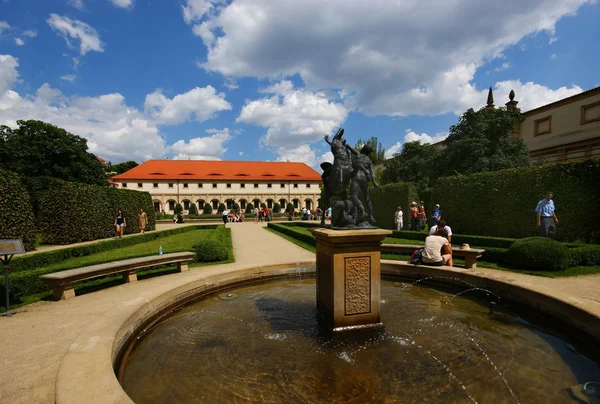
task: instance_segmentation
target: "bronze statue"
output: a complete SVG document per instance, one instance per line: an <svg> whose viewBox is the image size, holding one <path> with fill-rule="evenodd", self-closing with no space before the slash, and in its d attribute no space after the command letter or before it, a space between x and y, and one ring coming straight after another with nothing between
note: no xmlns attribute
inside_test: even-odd
<svg viewBox="0 0 600 404"><path fill-rule="evenodd" d="M360 153L347 144L342 138L344 131L341 127L330 142L328 134L323 138L331 147L331 151L334 156L334 163L322 163L321 167L324 171L322 175L323 187L320 203L321 210L325 212L330 205L332 209L331 228L338 229L375 228L376 222L372 214L372 207L368 185L370 181L377 187L371 161L369 155L373 149L368 145L363 146ZM325 215L322 214L321 225L325 227ZM359 197L359 191L361 192L366 204L364 204ZM347 199L347 191L350 185L350 200ZM337 200L332 201L333 197Z"/></svg>

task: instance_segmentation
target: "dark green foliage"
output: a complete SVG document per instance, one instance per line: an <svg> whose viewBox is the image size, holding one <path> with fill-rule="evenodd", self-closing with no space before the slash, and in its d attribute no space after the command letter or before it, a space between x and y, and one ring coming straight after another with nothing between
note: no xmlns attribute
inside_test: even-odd
<svg viewBox="0 0 600 404"><path fill-rule="evenodd" d="M442 153L441 149L430 144L422 144L418 141L404 143L401 153L397 154L391 159L385 161L381 178L382 184L389 184L401 182L408 182L413 183L419 192L426 191L432 187L433 182L438 176ZM401 206L406 210L410 206Z"/></svg>
<svg viewBox="0 0 600 404"><path fill-rule="evenodd" d="M385 149L379 141L377 137L372 137L365 141L361 139L358 140L355 146L355 149L360 152L360 151L364 145L368 145L372 148L373 152L369 156L373 164L373 165L382 164L385 160Z"/></svg>
<svg viewBox="0 0 600 404"><path fill-rule="evenodd" d="M397 206L401 206L406 216L411 202L418 200L418 195L415 186L411 183L395 183L386 185L373 189L371 195L373 210L373 215L377 222L377 225L382 228L392 229L394 226L394 214Z"/></svg>
<svg viewBox="0 0 600 404"><path fill-rule="evenodd" d="M517 110L510 111L504 108L498 108L490 110L483 108L477 111L470 109L464 113L457 124L451 126L448 138L444 141L443 162L440 173L442 175L468 174L526 166L530 164L530 160L528 150L523 140L512 136L514 125L524 120L523 115Z"/></svg>
<svg viewBox="0 0 600 404"><path fill-rule="evenodd" d="M181 213L183 213L183 206L179 203L177 203L174 209L174 214L177 215Z"/></svg>
<svg viewBox="0 0 600 404"><path fill-rule="evenodd" d="M188 213L190 215L196 215L198 214L198 210L196 205L195 203L191 203L190 206Z"/></svg>
<svg viewBox="0 0 600 404"><path fill-rule="evenodd" d="M281 206L280 204L276 202L273 206L273 213L280 213L281 211Z"/></svg>
<svg viewBox="0 0 600 404"><path fill-rule="evenodd" d="M571 254L571 266L589 266L600 265L600 245L586 245L584 246L576 247L569 250Z"/></svg>
<svg viewBox="0 0 600 404"><path fill-rule="evenodd" d="M569 250L566 246L555 240L542 237L531 237L518 240L510 247L507 253L508 262L512 265L519 268L531 270L548 271L560 271L569 267L571 263L571 259Z"/></svg>
<svg viewBox="0 0 600 404"><path fill-rule="evenodd" d="M294 205L291 203L287 203L286 209L285 212L289 213L293 211L294 209Z"/></svg>
<svg viewBox="0 0 600 404"><path fill-rule="evenodd" d="M212 214L213 208L212 210L212 206L208 203L205 203L203 207L203 214L208 215Z"/></svg>
<svg viewBox="0 0 600 404"><path fill-rule="evenodd" d="M201 240L198 244L194 245L194 250L196 254L196 262L212 262L223 261L228 258L228 252L226 248L223 243L218 240L214 239L204 239L206 240Z"/></svg>
<svg viewBox="0 0 600 404"><path fill-rule="evenodd" d="M311 234L307 234L294 229L295 226L291 226L287 225L272 223L274 222L269 222L267 226L277 231L292 237L296 239L304 242L310 245L315 246L316 242L314 238ZM298 227L312 227L314 226L297 226ZM314 227L317 227L316 224Z"/></svg>
<svg viewBox="0 0 600 404"><path fill-rule="evenodd" d="M222 213L222 212L227 209L226 208L225 204L221 203L220 203L218 207L218 213Z"/></svg>
<svg viewBox="0 0 600 404"><path fill-rule="evenodd" d="M557 239L563 241L582 241L596 244L600 244L600 229L593 219L600 204L600 188L597 183L600 176L600 159L568 162L537 167L526 167L462 176L445 177L438 180L431 200L440 203L444 218L456 233L474 234L498 237L526 237L538 234L534 209L547 190L553 191L559 222L557 229Z"/></svg>
<svg viewBox="0 0 600 404"><path fill-rule="evenodd" d="M37 218L38 230L42 235L44 241L49 244L66 244L116 236L114 223L118 209L121 209L126 219L125 234L138 233L138 214L140 207L146 211L148 218L148 226L145 230L155 230L155 219L151 196L146 192L126 190L62 181L53 181L51 188L39 193Z"/></svg>
<svg viewBox="0 0 600 404"><path fill-rule="evenodd" d="M458 234L452 234L452 245L460 245L467 243L471 246L508 249L517 239L509 238L501 238L493 237ZM408 239L424 241L428 234L428 233L403 230L400 231L394 230L391 237L402 239ZM451 226L453 230L454 233L454 227Z"/></svg>
<svg viewBox="0 0 600 404"><path fill-rule="evenodd" d="M113 165L109 165L108 171L111 172L115 172L118 174L116 175L122 174L129 170L138 166L138 163L134 161L126 161L128 162L124 162Z"/></svg>
<svg viewBox="0 0 600 404"><path fill-rule="evenodd" d="M34 177L53 177L68 181L107 186L105 167L93 154L89 153L86 139L82 138L50 124L34 120L19 120L17 129L11 129L5 126L1 128L0 133L3 139L0 143L0 168L13 171L23 176Z"/></svg>
<svg viewBox="0 0 600 404"><path fill-rule="evenodd" d="M0 239L21 239L26 250L33 250L36 237L36 232L34 216L29 195L27 191L16 174L8 171L0 170Z"/></svg>
<svg viewBox="0 0 600 404"><path fill-rule="evenodd" d="M487 262L502 264L507 263L508 259L508 248L486 247L485 250L480 259Z"/></svg>
<svg viewBox="0 0 600 404"><path fill-rule="evenodd" d="M248 203L246 206L245 213L249 214L253 213L253 211L254 207L252 203Z"/></svg>
<svg viewBox="0 0 600 404"><path fill-rule="evenodd" d="M261 203L260 206L262 209L266 209L267 207L268 206L264 203Z"/></svg>

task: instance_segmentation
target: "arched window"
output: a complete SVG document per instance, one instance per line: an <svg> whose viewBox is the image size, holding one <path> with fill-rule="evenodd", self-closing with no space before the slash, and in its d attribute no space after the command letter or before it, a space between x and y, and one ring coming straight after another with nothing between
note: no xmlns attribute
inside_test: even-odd
<svg viewBox="0 0 600 404"><path fill-rule="evenodd" d="M227 199L225 202L227 210L228 209L232 209L233 207L233 202L235 202L231 199Z"/></svg>
<svg viewBox="0 0 600 404"><path fill-rule="evenodd" d="M191 201L186 199L186 200L181 201L183 202L183 208L184 210L188 210L190 209Z"/></svg>
<svg viewBox="0 0 600 404"><path fill-rule="evenodd" d="M286 199L281 199L280 198L279 203L283 210L284 209L285 209L287 205L287 203Z"/></svg>
<svg viewBox="0 0 600 404"><path fill-rule="evenodd" d="M244 199L240 199L239 201L240 209L245 210L246 208L247 201Z"/></svg>
<svg viewBox="0 0 600 404"><path fill-rule="evenodd" d="M198 207L199 209L203 209L205 202L203 199L198 199L200 200L197 200Z"/></svg>
<svg viewBox="0 0 600 404"><path fill-rule="evenodd" d="M312 200L310 199L306 199L305 201L305 205L306 209L311 210L312 210Z"/></svg>
<svg viewBox="0 0 600 404"><path fill-rule="evenodd" d="M153 200L153 203L154 211L160 213L162 208L162 204L160 200Z"/></svg>
<svg viewBox="0 0 600 404"><path fill-rule="evenodd" d="M219 206L219 200L215 199L214 198L211 202L213 210L217 210Z"/></svg>
<svg viewBox="0 0 600 404"><path fill-rule="evenodd" d="M168 207L169 211L174 211L175 209L176 201L174 200L169 200L168 203Z"/></svg>
<svg viewBox="0 0 600 404"><path fill-rule="evenodd" d="M274 202L273 199L268 199L266 200L267 208L272 209L273 207Z"/></svg>
<svg viewBox="0 0 600 404"><path fill-rule="evenodd" d="M254 206L255 207L261 208L260 207L261 202L260 199L257 198L252 201L252 202Z"/></svg>
<svg viewBox="0 0 600 404"><path fill-rule="evenodd" d="M300 204L300 201L298 199L294 199L293 202L294 209L298 209Z"/></svg>

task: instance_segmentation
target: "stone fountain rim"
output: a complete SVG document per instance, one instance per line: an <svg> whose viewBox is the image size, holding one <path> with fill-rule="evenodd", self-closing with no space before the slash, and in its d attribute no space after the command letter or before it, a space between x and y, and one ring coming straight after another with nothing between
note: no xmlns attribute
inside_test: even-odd
<svg viewBox="0 0 600 404"><path fill-rule="evenodd" d="M130 304L117 305L100 320L89 325L74 339L61 362L56 382L56 403L84 402L88 404L101 403L134 403L121 386L114 371L122 349L139 330L158 316L200 295L237 284L314 272L315 260L286 263L269 266L250 266L191 280L167 291L159 290L150 298ZM600 307L593 306L585 300L548 288L537 287L533 284L489 273L478 269L468 270L459 268L415 266L402 261L381 260L381 275L438 276L445 278L447 284L455 284L461 280L489 289L502 296L504 300L513 301L562 320L566 323L583 331L600 342Z"/></svg>

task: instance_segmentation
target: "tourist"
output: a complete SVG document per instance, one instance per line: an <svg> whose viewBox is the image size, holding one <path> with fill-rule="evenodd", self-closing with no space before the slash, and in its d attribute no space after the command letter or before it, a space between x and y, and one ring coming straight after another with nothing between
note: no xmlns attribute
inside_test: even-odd
<svg viewBox="0 0 600 404"><path fill-rule="evenodd" d="M396 229L398 230L402 230L403 228L403 214L402 209L399 205L394 215L394 224L396 225Z"/></svg>
<svg viewBox="0 0 600 404"><path fill-rule="evenodd" d="M316 220L320 221L322 213L321 209L319 206L316 211Z"/></svg>
<svg viewBox="0 0 600 404"><path fill-rule="evenodd" d="M426 226L427 222L426 213L424 203L424 201L420 201L418 208L419 229L420 230L424 230Z"/></svg>
<svg viewBox="0 0 600 404"><path fill-rule="evenodd" d="M439 266L444 265L453 266L452 255L452 250L449 242L447 238L448 235L445 229L439 229L432 235L426 237L424 249L422 255L422 263L426 265Z"/></svg>
<svg viewBox="0 0 600 404"><path fill-rule="evenodd" d="M445 220L441 219L437 222L437 224L432 226L429 232L429 235L433 235L439 229L444 229L447 233L447 238L449 242L451 242L452 232L451 227L446 224Z"/></svg>
<svg viewBox="0 0 600 404"><path fill-rule="evenodd" d="M431 220L432 218L432 226L435 226L441 218L442 213L440 209L440 205L439 204L435 204L434 208L432 211Z"/></svg>
<svg viewBox="0 0 600 404"><path fill-rule="evenodd" d="M418 209L417 204L416 202L412 202L410 207L409 210L410 210L411 222L410 230L414 231L418 231L418 226L419 221L418 216Z"/></svg>
<svg viewBox="0 0 600 404"><path fill-rule="evenodd" d="M307 220L307 211L306 207L303 207L302 210L302 219L300 220Z"/></svg>
<svg viewBox="0 0 600 404"><path fill-rule="evenodd" d="M228 221L229 212L226 209L222 211L222 219L224 224L226 225Z"/></svg>
<svg viewBox="0 0 600 404"><path fill-rule="evenodd" d="M290 213L290 221L294 221L295 215L295 211L293 208Z"/></svg>
<svg viewBox="0 0 600 404"><path fill-rule="evenodd" d="M123 234L123 230L126 225L126 219L121 210L119 209L117 213L117 216L114 222L114 225L119 238L121 238Z"/></svg>
<svg viewBox="0 0 600 404"><path fill-rule="evenodd" d="M148 219L147 215L144 211L144 210L140 208L138 216L138 223L139 229L142 234L145 232L145 229L148 224Z"/></svg>
<svg viewBox="0 0 600 404"><path fill-rule="evenodd" d="M173 223L176 224L177 222L177 215L175 212L173 218Z"/></svg>
<svg viewBox="0 0 600 404"><path fill-rule="evenodd" d="M539 201L535 210L537 217L537 227L540 228L540 235L544 237L554 237L556 233L556 226L558 223L558 219L555 213L555 206L553 200L553 193L549 191L545 193L545 198Z"/></svg>
<svg viewBox="0 0 600 404"><path fill-rule="evenodd" d="M264 214L265 222L269 222L270 209L268 207L264 209Z"/></svg>
<svg viewBox="0 0 600 404"><path fill-rule="evenodd" d="M264 221L264 208L261 207L259 211L259 220L260 222Z"/></svg>

